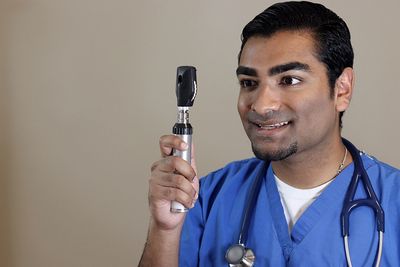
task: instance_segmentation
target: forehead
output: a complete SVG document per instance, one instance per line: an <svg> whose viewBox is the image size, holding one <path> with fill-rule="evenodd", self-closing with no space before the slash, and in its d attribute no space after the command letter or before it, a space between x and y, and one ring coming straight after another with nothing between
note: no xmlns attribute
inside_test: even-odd
<svg viewBox="0 0 400 267"><path fill-rule="evenodd" d="M299 62L306 63L310 65L314 64L318 65L322 65L317 58L316 47L314 39L311 33L307 31L280 31L268 37L251 37L244 46L240 58L239 65L256 68L269 67L290 62Z"/></svg>

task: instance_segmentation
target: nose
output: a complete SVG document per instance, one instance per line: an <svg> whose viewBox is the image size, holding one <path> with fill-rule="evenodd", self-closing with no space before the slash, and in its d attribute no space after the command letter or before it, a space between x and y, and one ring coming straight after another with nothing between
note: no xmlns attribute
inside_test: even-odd
<svg viewBox="0 0 400 267"><path fill-rule="evenodd" d="M270 86L268 85L264 85L261 87L259 87L255 94L251 104L251 110L261 115L266 114L272 111L276 111L279 110L281 104L279 92Z"/></svg>

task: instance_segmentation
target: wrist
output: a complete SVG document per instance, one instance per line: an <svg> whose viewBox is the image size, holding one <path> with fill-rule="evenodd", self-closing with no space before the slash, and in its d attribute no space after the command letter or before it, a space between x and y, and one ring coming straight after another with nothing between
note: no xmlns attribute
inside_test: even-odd
<svg viewBox="0 0 400 267"><path fill-rule="evenodd" d="M167 229L160 227L151 218L150 222L148 235L143 255L139 265L140 267L155 266L164 267L178 266L179 245L181 232L183 223L176 227L172 229Z"/></svg>
<svg viewBox="0 0 400 267"><path fill-rule="evenodd" d="M169 227L160 223L159 223L155 220L151 218L150 221L148 232L148 237L153 236L159 237L156 239L160 239L160 238L168 240L169 239L173 239L177 237L179 238L183 227L183 221L175 226L173 227Z"/></svg>

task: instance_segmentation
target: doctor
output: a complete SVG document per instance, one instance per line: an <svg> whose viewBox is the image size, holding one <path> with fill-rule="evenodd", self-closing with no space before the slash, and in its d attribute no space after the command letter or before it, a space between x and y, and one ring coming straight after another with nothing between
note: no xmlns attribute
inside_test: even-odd
<svg viewBox="0 0 400 267"><path fill-rule="evenodd" d="M195 164L190 165L184 161L170 155L173 148L183 150L187 148L179 138L169 135L160 138L161 159L153 164L149 185L149 201L151 216L147 242L139 266L227 266L227 248L237 243L241 235L245 236L241 241L243 247L250 248L255 256L254 266L347 266L340 221L343 203L354 169L354 159L341 138L342 114L349 106L352 95L354 79L353 66L353 54L349 31L344 21L334 13L321 5L307 2L286 2L272 5L246 25L242 33L242 43L236 72L240 86L238 109L244 128L251 142L255 158L233 162L201 179L199 187ZM385 212L385 235L380 266L400 266L400 171L363 153L361 159L380 204ZM374 211L366 206L353 210L350 219L350 229L349 244L353 266L374 266L378 244L377 226ZM254 181L259 177L261 181L249 211L248 227L243 231L243 218ZM170 200L179 201L191 209L188 214L170 214ZM366 194L363 186L358 185L354 198L364 198Z"/></svg>

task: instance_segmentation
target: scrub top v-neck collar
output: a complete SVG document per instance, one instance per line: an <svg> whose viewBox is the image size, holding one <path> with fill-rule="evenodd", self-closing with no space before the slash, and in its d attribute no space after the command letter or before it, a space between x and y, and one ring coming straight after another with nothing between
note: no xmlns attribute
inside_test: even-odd
<svg viewBox="0 0 400 267"><path fill-rule="evenodd" d="M336 206L341 206L342 202L336 200L343 198L345 192L348 186L355 166L351 164L340 173L330 185L328 185L318 198L307 208L294 225L290 236L287 224L273 172L271 165L267 171L266 180L266 189L274 227L280 244L286 261L288 261L293 250L296 246L300 245L303 239L311 232L315 225L319 223L322 217L328 213L338 209ZM338 225L340 222L340 218L338 218Z"/></svg>

